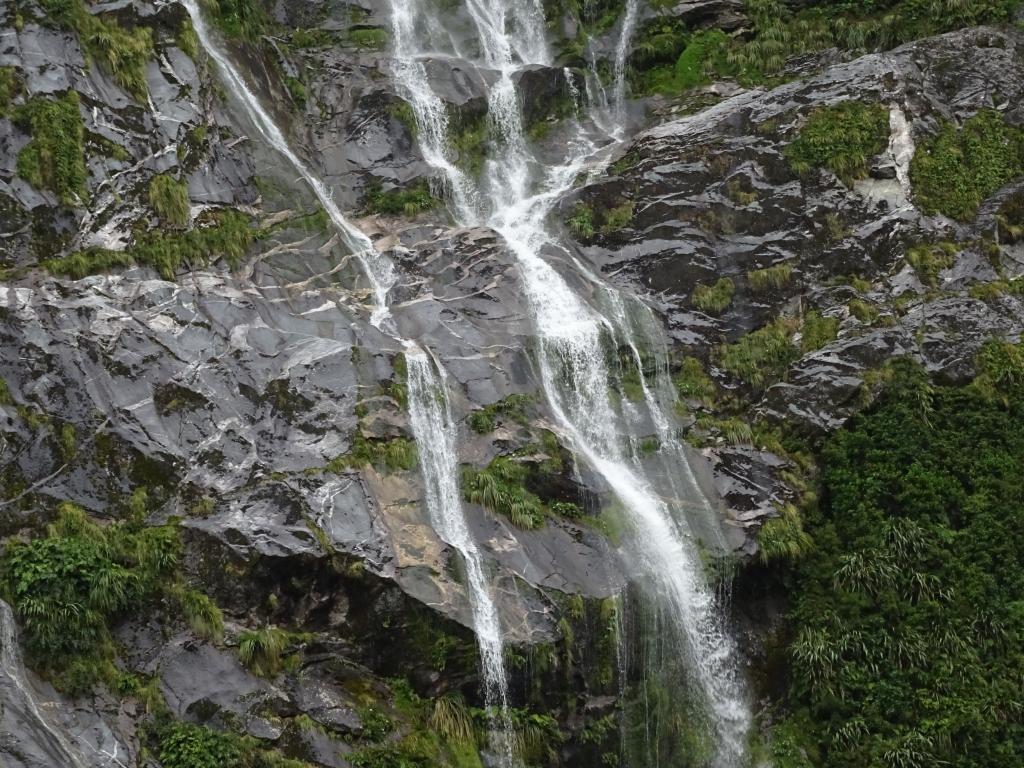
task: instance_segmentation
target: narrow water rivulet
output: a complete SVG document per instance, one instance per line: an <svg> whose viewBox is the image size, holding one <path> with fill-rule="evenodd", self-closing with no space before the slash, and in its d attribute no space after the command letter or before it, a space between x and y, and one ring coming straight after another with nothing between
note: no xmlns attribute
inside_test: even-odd
<svg viewBox="0 0 1024 768"><path fill-rule="evenodd" d="M547 258L549 254L568 254L547 222L552 209L595 156L595 143L581 120L566 143L569 148L561 165L542 164L530 151L513 77L518 67L537 63L552 64L522 3L469 3L481 53L478 67L490 71L487 97L495 150L486 163L478 185L487 224L500 233L515 256L522 276L538 337L537 355L543 386L552 410L575 452L604 479L622 505L634 533L630 548L642 579L667 604L673 632L680 640L712 726L716 765L729 768L742 764L751 718L735 646L704 570L697 541L683 510L672 508L635 453L622 447L630 431L610 387L613 373L606 362L609 344L617 341L634 350L648 418L655 424L664 454L680 464L682 479L673 490L708 515L712 512L687 466L685 453L674 439L657 382L647 382L623 297L588 273L580 275L596 284L597 292L609 298L610 311L581 297ZM452 178L453 163L428 105L435 103L428 78L405 77L399 81L431 146L424 151L455 189L465 182L465 176ZM430 55L437 40L417 48L414 30L431 28L430 11L416 2L392 0L393 15L403 21L402 46L395 51L399 73L415 72L419 58ZM606 136L621 137L625 131L608 123L621 121L627 39L619 43L612 105L598 99L593 122ZM621 36L628 39L635 21L638 4L630 2L621 25ZM476 208L470 217L456 195L452 213L464 224L476 223Z"/></svg>
<svg viewBox="0 0 1024 768"><path fill-rule="evenodd" d="M199 40L233 90L254 127L269 145L282 154L312 189L345 244L359 260L371 284L375 300L372 323L394 336L406 355L410 424L418 451L425 488L425 499L433 527L441 539L458 550L464 565L473 626L479 648L485 703L491 715L490 747L502 768L513 768L518 764L508 714L508 689L504 667L502 630L481 553L470 533L463 512L458 475L456 427L451 416L444 373L418 344L399 336L391 319L388 296L395 280L392 264L374 250L371 240L348 221L337 206L329 189L307 164L298 157L269 113L263 107L227 55L219 48L194 0L185 1ZM416 107L424 116L426 144L430 135L443 136L445 125L432 100L427 99ZM468 183L452 183L453 197L458 201L461 189L469 189ZM468 198L460 204L468 217L471 207ZM406 75L416 83L420 74L414 69ZM454 179L460 178L454 167L447 169ZM433 160L443 164L443 156L435 155Z"/></svg>

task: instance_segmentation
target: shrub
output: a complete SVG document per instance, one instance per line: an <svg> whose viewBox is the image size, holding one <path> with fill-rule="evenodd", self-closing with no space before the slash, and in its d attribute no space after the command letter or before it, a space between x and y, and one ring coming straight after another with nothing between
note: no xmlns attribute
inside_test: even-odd
<svg viewBox="0 0 1024 768"><path fill-rule="evenodd" d="M113 267L128 266L134 263L150 266L157 270L164 279L173 280L183 264L200 267L218 258L224 258L232 268L237 266L256 234L245 215L232 209L211 214L206 222L198 222L195 228L186 232L168 232L159 230L139 235L136 242L125 251L114 251L98 248L91 248L73 253L68 256L44 261L43 265L48 271L78 279Z"/></svg>
<svg viewBox="0 0 1024 768"><path fill-rule="evenodd" d="M365 213L370 214L384 214L413 216L421 212L429 210L437 206L440 201L432 195L426 181L420 181L411 186L403 189L395 189L384 191L380 184L375 182L368 185L364 194L362 205Z"/></svg>
<svg viewBox="0 0 1024 768"><path fill-rule="evenodd" d="M584 203L578 203L574 208L572 214L567 221L570 230L575 237L582 239L590 239L595 233L595 229L592 209Z"/></svg>
<svg viewBox="0 0 1024 768"><path fill-rule="evenodd" d="M10 108L12 100L21 92L22 84L18 72L14 67L8 66L2 66L0 69L0 117L7 116L10 112Z"/></svg>
<svg viewBox="0 0 1024 768"><path fill-rule="evenodd" d="M242 768L242 753L236 737L218 732L206 727L185 723L176 723L166 729L160 737L157 752L163 768Z"/></svg>
<svg viewBox="0 0 1024 768"><path fill-rule="evenodd" d="M374 28L361 28L350 30L348 34L348 40L355 47L378 51L382 50L386 47L388 40L388 33L385 29L373 27Z"/></svg>
<svg viewBox="0 0 1024 768"><path fill-rule="evenodd" d="M910 174L914 197L919 207L927 214L941 213L952 218L967 221L972 220L982 201L1008 182L1024 174L1024 129L1009 125L998 111L989 109L981 111L965 122L959 130L950 123L944 124L937 135L919 143L910 166Z"/></svg>
<svg viewBox="0 0 1024 768"><path fill-rule="evenodd" d="M281 666L281 658L284 651L292 641L292 635L286 631L276 627L268 627L258 630L247 630L240 635L238 653L240 661L257 675L271 677L279 673Z"/></svg>
<svg viewBox="0 0 1024 768"><path fill-rule="evenodd" d="M929 287L936 287L940 271L952 267L958 248L954 243L943 242L936 244L924 244L911 247L907 253L907 260L914 269L922 283Z"/></svg>
<svg viewBox="0 0 1024 768"><path fill-rule="evenodd" d="M164 224L177 228L183 228L188 226L190 218L190 203L187 184L177 180L166 174L156 175L150 182L149 189L149 202L155 212Z"/></svg>
<svg viewBox="0 0 1024 768"><path fill-rule="evenodd" d="M885 149L889 135L888 110L882 104L867 104L857 101L848 101L814 110L800 130L796 139L786 147L785 153L794 172L803 174L814 168L827 168L849 186L854 180L866 177L868 160Z"/></svg>
<svg viewBox="0 0 1024 768"><path fill-rule="evenodd" d="M791 281L794 267L788 263L781 263L763 269L748 271L747 278L751 289L759 293L764 293L774 290L779 290L789 285Z"/></svg>
<svg viewBox="0 0 1024 768"><path fill-rule="evenodd" d="M822 316L818 311L811 311L805 317L801 332L801 352L806 353L815 351L827 345L837 338L840 322L838 318L827 316Z"/></svg>
<svg viewBox="0 0 1024 768"><path fill-rule="evenodd" d="M684 357L680 365L680 370L673 379L680 397L684 399L696 400L707 405L714 400L716 392L715 384L706 373L702 364L696 357Z"/></svg>
<svg viewBox="0 0 1024 768"><path fill-rule="evenodd" d="M718 315L728 307L732 300L734 292L734 283L729 277L719 278L714 285L710 286L699 284L695 286L691 298L692 305L698 309L709 314Z"/></svg>
<svg viewBox="0 0 1024 768"><path fill-rule="evenodd" d="M823 507L807 513L806 528L816 545L793 566L785 581L793 608L789 655L793 677L788 697L795 711L807 713L801 740L822 751L817 766L956 764L965 768L995 768L1023 763L1024 751L1018 706L1006 717L988 717L983 713L1001 711L1019 695L1019 662L1024 652L1024 614L1019 605L1024 589L1024 544L1017 533L1024 511L1024 434L1019 428L1024 411L1018 387L1008 390L1003 401L988 398L983 387L931 387L919 367L893 365L889 382L872 412L854 418L828 441L822 454ZM1010 348L997 349L998 341L988 348L999 357ZM929 406L920 406L926 388Z"/></svg>
<svg viewBox="0 0 1024 768"><path fill-rule="evenodd" d="M418 460L416 446L413 441L403 438L394 438L386 440L367 438L358 432L353 438L352 445L348 452L335 458L326 467L328 471L339 473L350 468L359 468L368 465L385 469L390 472L396 472L400 470L409 471L416 467Z"/></svg>
<svg viewBox="0 0 1024 768"><path fill-rule="evenodd" d="M268 25L269 21L263 8L258 0L202 0L203 3L215 25L226 38L254 40L260 36Z"/></svg>
<svg viewBox="0 0 1024 768"><path fill-rule="evenodd" d="M88 198L84 142L84 128L79 109L79 98L76 92L70 91L61 98L51 99L39 96L33 98L15 110L14 121L31 135L31 140L17 155L17 174L35 187L54 191L65 205L72 205L84 201Z"/></svg>
<svg viewBox="0 0 1024 768"><path fill-rule="evenodd" d="M485 468L480 470L464 466L462 474L462 493L467 502L481 505L494 512L507 516L514 525L526 529L539 528L545 522L546 510L540 498L524 487L529 471L523 463L508 457L497 457Z"/></svg>
<svg viewBox="0 0 1024 768"><path fill-rule="evenodd" d="M789 365L799 357L799 352L791 341L796 329L796 323L791 320L780 318L741 338L738 342L718 347L715 351L715 355L722 368L746 382L755 389L761 389L772 381L782 378Z"/></svg>
<svg viewBox="0 0 1024 768"><path fill-rule="evenodd" d="M601 232L606 234L614 232L629 226L633 219L634 213L634 205L632 201L627 201L618 206L607 210L604 214L604 222L601 228Z"/></svg>
<svg viewBox="0 0 1024 768"><path fill-rule="evenodd" d="M528 424L527 409L534 399L530 396L523 394L513 394L473 412L469 417L469 425L476 433L485 434L492 432L497 426L500 416L521 425Z"/></svg>
<svg viewBox="0 0 1024 768"><path fill-rule="evenodd" d="M779 560L794 560L803 556L813 548L813 542L810 536L804 529L800 514L796 507L791 504L785 504L779 512L779 516L768 520L761 526L757 536L760 560L765 563Z"/></svg>

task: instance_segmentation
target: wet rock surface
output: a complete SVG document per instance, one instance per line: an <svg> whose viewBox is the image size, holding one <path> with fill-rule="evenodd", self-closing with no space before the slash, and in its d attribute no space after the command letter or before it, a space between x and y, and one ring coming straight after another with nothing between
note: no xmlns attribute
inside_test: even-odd
<svg viewBox="0 0 1024 768"><path fill-rule="evenodd" d="M222 607L229 623L223 645L203 641L178 622L127 620L116 635L129 670L155 679L174 716L197 722L240 724L245 733L322 766L340 766L364 727L357 682L377 690L389 676L408 676L422 694L477 690L469 605L457 552L432 527L418 470L337 461L366 441L410 438L402 391L402 343L368 322L372 296L358 265L328 228L298 221L318 208L291 168L265 145L201 56L190 57L177 42L184 11L175 4L133 3L117 12L155 26L155 57L146 70L149 103L137 103L98 65L88 63L74 35L31 20L0 35L0 65L17 67L24 98L76 90L86 137L89 199L67 205L17 176L16 157L30 137L7 115L0 115L0 368L10 396L0 401L0 531L24 534L50 520L59 501L72 500L100 520L117 520L133 489L148 489L151 523L180 518L184 572ZM579 243L578 256L652 305L673 340L673 355L701 358L720 391L748 398L750 417L791 426L816 441L870 403L870 376L896 357L913 356L939 380L964 381L972 375L974 354L988 337L1020 338L1024 315L1019 295L976 298L971 288L1024 274L1022 245L996 240L998 254L978 244L998 229L996 210L1018 187L1000 191L969 224L921 214L907 185L908 142L990 106L1024 123L1024 32L977 28L832 66L769 91L714 85L717 106L650 127L624 148L611 169L564 203L562 214L581 202L598 210L632 204L629 224ZM491 229L453 228L437 209L414 217L369 216L356 222L398 269L391 313L400 335L429 348L446 370L462 463L483 468L497 456L531 449L554 421L540 396L530 312L514 259ZM318 30L322 44L252 40L231 47L303 158L323 175L342 209L360 212L368 186L399 189L431 176L390 79L386 52L351 44L353 29L388 29L387 3L373 0L322 12L319 3L276 3L272 13L288 29ZM590 607L621 591L629 567L593 514L611 494L590 473L566 464L551 484L583 507L583 519L554 518L529 531L475 504L466 504L468 522L494 580L496 601L513 647L546 647L563 635L564 604L579 595ZM261 233L234 270L221 263L185 265L172 281L140 266L74 280L46 273L39 262L91 246L120 250L161 226L145 191L155 174L171 172L186 181L193 225L208 211L230 208L246 214ZM754 557L757 527L794 498L790 459L687 418L707 440L692 453L701 482L725 522L727 547ZM850 187L828 172L793 174L783 150L810 109L848 99L878 101L891 107L892 141L865 178ZM795 357L782 377L759 390L718 365L712 350L782 317L799 318L813 311L838 320L835 340ZM43 699L61 702L60 726L98 766L111 751L133 765L143 712L105 695L71 701L30 677ZM302 665L263 679L240 663L237 650L241 632L270 624L302 630ZM426 65L453 114L468 120L483 116L483 87L496 74L441 58ZM561 118L567 79L559 68L530 68L516 78L533 122ZM5 765L54 765L48 737L19 724L0 737ZM679 2L673 12L691 26L741 27L741 2ZM927 286L906 260L908 243L958 243L952 264ZM526 424L507 419L482 435L470 425L471 415L514 394L532 397ZM737 291L718 316L694 307L693 287L730 276ZM793 268L786 285L756 291L747 273L783 264ZM850 310L855 299L878 310L869 321ZM602 715L611 705L597 696L581 705ZM12 714L13 688L3 685L4 717ZM568 276L566 253L545 253Z"/></svg>

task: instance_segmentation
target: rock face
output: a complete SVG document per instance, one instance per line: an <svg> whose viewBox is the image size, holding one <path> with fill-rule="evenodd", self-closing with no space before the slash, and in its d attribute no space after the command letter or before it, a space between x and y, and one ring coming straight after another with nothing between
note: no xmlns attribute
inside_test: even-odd
<svg viewBox="0 0 1024 768"><path fill-rule="evenodd" d="M79 37L35 9L23 17L1 4L0 65L15 72L10 108L0 103L0 353L0 530L9 538L38 532L68 500L104 522L122 519L131 493L145 489L150 524L180 519L184 573L220 606L226 617L225 643L203 641L178 618L126 617L115 631L123 670L154 681L173 718L233 728L313 764L337 767L374 726L366 701L387 693L387 678L404 677L422 697L458 691L479 703L471 609L457 552L434 531L416 466L344 459L365 448L409 440L401 342L369 323L367 280L286 162L262 142L231 94L224 94L202 52L188 52L186 14L176 3L104 3L120 23L154 30L145 104L82 51ZM630 223L579 241L577 256L652 307L672 338L674 361L687 354L703 361L718 389L748 400L747 417L792 426L816 441L869 403L873 378L894 357L915 356L936 378L968 379L978 347L991 336L1019 339L1024 321L1022 299L971 290L1024 274L1024 245L998 236L998 209L1021 185L1001 189L969 224L923 214L915 206L907 171L914 143L944 120L962 120L989 106L1024 124L1024 32L980 27L834 65L769 91L715 85L708 110L654 123L620 149L615 162L561 205L567 217L580 203L598 211L630 205ZM398 271L391 307L397 331L430 349L447 373L462 463L478 468L507 455L550 470L530 491L582 508L576 519L554 516L537 530L524 530L479 505L466 503L469 526L483 553L513 655L522 654L515 693L548 684L559 693L566 765L594 765L601 757L586 730L614 709L606 600L622 591L629 570L596 513L611 493L561 448L539 386L531 321L515 260L491 229L453 227L438 207L415 215L368 214L367 193L438 183L419 150L379 34L389 26L387 3L366 0L322 9L321 3L268 3L289 38L233 41L232 52L299 150ZM64 698L6 657L0 687L3 763L18 766L66 765L68 750L86 765L135 765L140 753L141 704L105 693ZM798 495L788 477L793 462L749 436L726 440L698 403L691 423L696 473L725 519L728 547L753 556L759 523ZM46 261L95 248L118 252L175 229L159 218L148 189L159 173L185 182L192 232L226 209L251 219L256 233L233 269L198 258L170 272L136 264L75 279ZM799 176L789 166L784 149L813 108L852 99L884 103L890 109L890 147L871 161L871 176L849 186L826 170ZM18 155L32 138L16 115L20 105L78 92L88 193L67 201L19 176ZM835 319L835 339L794 355L777 377L756 389L719 364L711 350L782 318L812 314ZM302 662L265 679L242 665L235 649L247 631L274 624L302 636ZM454 118L473 125L487 111L481 85L496 74L440 57L426 63ZM565 118L567 80L561 68L536 67L516 75L530 124ZM673 13L691 27L742 28L742 2L678 2ZM906 260L909 243L955 242L954 258L928 286ZM728 306L716 316L694 306L693 288L725 277L736 287ZM524 418L502 417L481 435L471 419L512 396L529 397ZM38 689L68 714L35 726L26 691ZM563 654L578 624L578 662L610 670L598 686ZM789 271L780 284L758 289L749 273L781 265ZM457 37L468 21L460 10L448 30Z"/></svg>
<svg viewBox="0 0 1024 768"><path fill-rule="evenodd" d="M925 215L915 206L907 173L915 141L934 132L941 120L962 121L985 108L998 108L1013 125L1024 121L1019 105L1024 82L1024 39L1014 30L982 28L946 35L837 65L773 90L740 92L697 114L665 122L639 135L614 165L615 173L581 190L577 199L599 211L629 201L635 214L627 228L584 242L583 252L628 289L654 296L679 347L706 360L717 344L733 342L780 316L799 317L815 312L839 321L837 339L792 361L782 381L754 394L756 411L818 437L835 429L862 406L865 376L896 356L915 356L937 378L963 382L973 374L973 356L988 337L1018 338L1024 307L1016 295L972 299L972 288L1020 275L1021 244L998 238L991 212L1017 188L1001 190L972 223ZM872 160L870 177L848 185L827 170L813 171L801 177L791 169L784 152L813 109L850 100L882 103L890 108L891 137L888 149ZM940 271L935 285L924 285L907 258L914 244L945 242L956 244L951 265ZM727 276L736 288L728 306L717 315L699 309L691 299L695 284L711 284ZM788 273L783 285L758 286L750 274L783 264ZM747 386L711 361L711 374L727 390ZM872 307L869 321L850 310L859 304Z"/></svg>

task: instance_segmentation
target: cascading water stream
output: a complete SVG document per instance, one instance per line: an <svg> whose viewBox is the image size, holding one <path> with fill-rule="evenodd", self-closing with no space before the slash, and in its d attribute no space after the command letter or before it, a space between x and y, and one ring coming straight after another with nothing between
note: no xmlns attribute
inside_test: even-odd
<svg viewBox="0 0 1024 768"><path fill-rule="evenodd" d="M491 598L482 555L468 527L463 510L459 482L456 428L451 415L443 369L435 367L429 356L413 342L406 345L410 418L414 434L432 437L418 443L420 461L423 466L427 499L434 528L438 535L461 553L471 597L470 603L484 678L484 699L492 721L490 743L502 765L509 767L517 764L511 726L508 716L508 693L504 662L502 630L496 606Z"/></svg>
<svg viewBox="0 0 1024 768"><path fill-rule="evenodd" d="M717 741L715 763L722 768L738 768L743 760L751 717L737 663L735 644L726 630L712 590L704 574L698 545L684 517L676 515L654 488L637 457L623 452L620 430L623 421L613 405L605 348L608 340L627 339L639 365L646 406L661 438L672 441L669 423L655 393L643 375L640 353L619 310L609 320L580 298L556 270L540 255L546 250L564 251L547 228L547 218L557 200L568 191L594 149L580 127L562 166L547 167L539 178L533 178L541 164L534 162L523 133L521 113L512 80L522 48L520 26L510 32L504 24L506 16L494 7L500 0L485 3L469 0L468 9L477 27L484 65L500 73L488 94L492 122L502 146L501 151L487 162L481 188L490 199L489 225L501 235L517 259L538 334L540 376L553 412L578 455L603 477L622 504L635 532L634 552L647 580L671 608L675 629L690 657L692 670L710 716ZM629 0L616 59L616 98L623 97L626 53L637 10L636 1ZM407 0L392 0L392 11L407 4ZM599 290L614 296L616 292L596 281ZM703 499L694 480L689 492ZM678 458L685 467L686 455L679 449ZM608 134L617 138L625 132L618 130ZM430 117L417 113L418 121Z"/></svg>
<svg viewBox="0 0 1024 768"><path fill-rule="evenodd" d="M387 328L403 344L407 362L410 423L420 458L430 518L437 534L460 553L466 570L470 606L481 658L485 701L492 716L490 745L501 768L515 768L519 766L508 711L507 679L504 668L502 633L497 608L491 595L480 550L471 535L464 516L459 489L455 426L450 411L443 368L436 366L422 347L397 335L386 298L395 280L392 264L375 251L371 240L347 221L326 186L292 150L275 122L260 104L228 57L215 45L195 0L183 0L200 42L234 90L259 134L288 160L313 191L346 244L359 259L373 287L376 303L371 320L377 328ZM457 169L445 160L444 141L448 130L443 104L430 93L421 89L422 99L414 103L427 129L423 137L436 151L425 150L430 161L442 168L449 179L458 210L468 218L472 217L474 190ZM400 61L397 74L415 91L427 78L421 63L411 60L405 68ZM398 13L394 23L397 41L409 39L415 29Z"/></svg>
<svg viewBox="0 0 1024 768"><path fill-rule="evenodd" d="M337 206L329 189L294 152L275 121L263 107L240 73L224 52L214 43L207 24L195 0L182 0L201 45L214 62L245 110L251 122L263 139L286 159L310 187L326 212L345 244L359 261L370 282L374 296L373 324L379 327L389 319L387 295L395 280L393 266L376 252L370 239L348 221Z"/></svg>
<svg viewBox="0 0 1024 768"><path fill-rule="evenodd" d="M98 761L87 762L50 722L37 703L36 697L26 676L24 663L18 642L16 624L12 610L6 602L0 600L0 693L9 686L13 689L11 694L3 693L2 699L12 710L11 715L20 719L24 728L28 728L28 720L34 721L39 728L37 742L31 746L46 750L49 757L62 759L68 768L83 768L87 766L100 765Z"/></svg>

